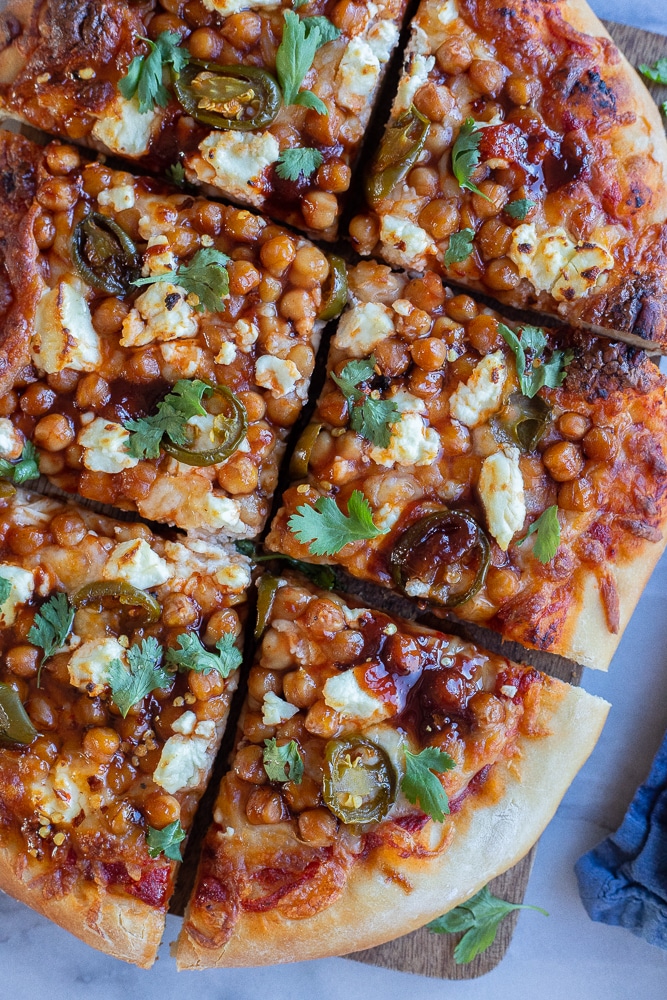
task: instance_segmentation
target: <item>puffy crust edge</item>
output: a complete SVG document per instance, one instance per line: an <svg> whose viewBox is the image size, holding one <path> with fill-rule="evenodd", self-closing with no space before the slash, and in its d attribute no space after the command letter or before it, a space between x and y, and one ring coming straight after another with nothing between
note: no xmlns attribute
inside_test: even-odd
<svg viewBox="0 0 667 1000"><path fill-rule="evenodd" d="M0 889L58 925L92 947L111 956L144 968L150 968L154 963L165 926L165 913L137 899L127 896L117 896L90 882L78 882L72 891L61 898L45 898L38 887L30 883L38 876L28 870L23 876L17 869L17 852L11 845L2 845L0 849Z"/></svg>
<svg viewBox="0 0 667 1000"><path fill-rule="evenodd" d="M175 950L178 970L272 964L335 956L375 946L412 931L468 899L493 878L511 867L531 848L549 822L573 778L593 750L610 707L604 700L553 680L542 696L541 717L549 734L543 737L521 737L516 757L504 766L504 791L498 801L486 808L470 798L451 820L458 834L444 854L431 860L402 861L387 851L373 853L372 862L354 869L342 895L329 907L307 920L293 921L275 912L242 915L227 946L207 951L187 935L187 913ZM398 873L402 884L411 883L411 892L382 874L382 869L387 862ZM267 842L271 836L271 827L266 827Z"/></svg>

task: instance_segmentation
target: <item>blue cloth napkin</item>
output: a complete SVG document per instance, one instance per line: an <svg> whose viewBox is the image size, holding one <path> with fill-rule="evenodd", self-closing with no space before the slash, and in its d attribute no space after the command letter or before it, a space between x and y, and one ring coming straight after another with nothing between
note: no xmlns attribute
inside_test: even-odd
<svg viewBox="0 0 667 1000"><path fill-rule="evenodd" d="M579 859L575 867L583 903L592 920L626 928L655 946L667 949L667 733L654 761L647 781L639 787L620 827L616 832Z"/></svg>

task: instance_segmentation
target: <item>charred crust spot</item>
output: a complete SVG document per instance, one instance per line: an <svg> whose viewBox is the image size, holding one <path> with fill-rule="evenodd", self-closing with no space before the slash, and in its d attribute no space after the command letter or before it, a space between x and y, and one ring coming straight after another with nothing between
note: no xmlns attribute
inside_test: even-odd
<svg viewBox="0 0 667 1000"><path fill-rule="evenodd" d="M568 368L563 387L565 391L584 396L590 403L599 398L606 399L612 392L632 390L645 394L654 389L661 376L646 361L645 353L641 349L619 342L588 338L586 335L570 332L566 338L573 348L575 356Z"/></svg>

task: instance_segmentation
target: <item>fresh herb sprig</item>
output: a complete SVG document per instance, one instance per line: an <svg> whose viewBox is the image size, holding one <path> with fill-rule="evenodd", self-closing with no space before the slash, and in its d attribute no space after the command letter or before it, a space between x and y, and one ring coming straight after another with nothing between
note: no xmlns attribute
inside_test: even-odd
<svg viewBox="0 0 667 1000"><path fill-rule="evenodd" d="M229 293L229 277L227 268L230 258L222 252L212 247L207 247L197 251L188 264L180 264L177 269L136 279L132 284L139 286L165 282L177 285L196 298L194 305L196 311L208 310L212 312L221 312L225 310L224 299Z"/></svg>
<svg viewBox="0 0 667 1000"><path fill-rule="evenodd" d="M401 782L401 788L408 801L420 807L422 811L438 822L443 822L445 817L449 812L448 797L437 775L455 768L455 761L447 754L433 747L427 747L415 755L410 750L405 749L405 773Z"/></svg>
<svg viewBox="0 0 667 1000"><path fill-rule="evenodd" d="M66 594L60 592L52 595L35 616L33 623L28 633L29 642L42 648L43 653L37 676L37 687L40 687L42 669L46 660L53 656L56 651L64 645L71 631L74 618L74 609L70 604Z"/></svg>
<svg viewBox="0 0 667 1000"><path fill-rule="evenodd" d="M113 700L125 719L131 708L153 690L168 687L171 682L171 676L162 665L162 648L154 637L150 636L138 644L130 647L127 652L127 667L118 659L113 659L109 665L108 678Z"/></svg>
<svg viewBox="0 0 667 1000"><path fill-rule="evenodd" d="M457 964L467 964L492 945L495 940L500 922L512 911L522 909L535 910L548 917L547 911L537 906L511 903L494 896L486 886L465 903L427 924L428 930L440 934L465 932L454 951L454 957Z"/></svg>
<svg viewBox="0 0 667 1000"><path fill-rule="evenodd" d="M516 543L522 545L533 532L536 536L533 551L536 557L542 564L546 564L552 560L556 554L560 543L560 525L558 517L558 505L554 504L546 509L529 527L526 535Z"/></svg>
<svg viewBox="0 0 667 1000"><path fill-rule="evenodd" d="M264 739L265 747L263 754L263 765L269 780L279 782L291 781L297 784L301 783L304 772L304 765L296 740L291 740L282 746L278 745L276 738Z"/></svg>
<svg viewBox="0 0 667 1000"><path fill-rule="evenodd" d="M187 48L181 48L182 37L176 32L162 31L155 42L142 36L136 36L149 47L149 54L134 57L129 65L126 75L119 80L118 89L122 96L129 101L136 96L140 113L146 113L153 110L156 105L166 107L169 101L169 93L163 83L163 70L169 66L178 75L188 63L190 57Z"/></svg>
<svg viewBox="0 0 667 1000"><path fill-rule="evenodd" d="M391 439L390 425L399 422L402 416L395 401L376 399L358 387L375 376L376 359L372 354L368 359L350 361L342 370L340 376L331 373L331 378L340 388L347 402L351 428L367 440L382 448L388 447Z"/></svg>
<svg viewBox="0 0 667 1000"><path fill-rule="evenodd" d="M180 844L186 838L186 834L181 825L180 820L176 820L160 830L149 826L146 835L146 840L149 856L155 859L161 854L172 860L178 861L182 859Z"/></svg>
<svg viewBox="0 0 667 1000"><path fill-rule="evenodd" d="M208 674L215 670L225 679L239 666L242 660L242 655L235 644L234 636L230 633L225 633L216 643L217 653L210 652L204 646L197 635L193 633L183 633L176 637L180 648L168 648L166 655L166 663L168 667L174 667L180 671L187 671L192 670L198 673Z"/></svg>
<svg viewBox="0 0 667 1000"><path fill-rule="evenodd" d="M444 258L444 262L446 266L462 262L468 258L471 254L473 249L473 240L476 232L470 228L466 228L450 235L448 246Z"/></svg>
<svg viewBox="0 0 667 1000"><path fill-rule="evenodd" d="M211 392L211 387L201 380L188 380L182 379L175 383L171 390L157 405L157 412L153 415L124 421L123 426L131 432L127 447L129 454L139 459L156 458L160 455L160 444L165 434L175 445L184 446L188 440L185 428L189 419L195 416L204 416L206 411L201 402L204 395Z"/></svg>
<svg viewBox="0 0 667 1000"><path fill-rule="evenodd" d="M275 167L276 173L281 179L292 181L298 181L301 176L308 180L323 163L323 156L317 149L306 147L287 148L281 152Z"/></svg>
<svg viewBox="0 0 667 1000"><path fill-rule="evenodd" d="M452 169L455 177L462 189L468 190L490 201L490 199L470 179L480 162L481 156L479 148L482 136L482 126L472 118L467 118L460 128L459 133L452 149Z"/></svg>
<svg viewBox="0 0 667 1000"><path fill-rule="evenodd" d="M15 462L11 462L5 459L0 459L0 478L9 480L16 485L20 485L29 480L35 479L39 477L38 456L35 446L30 441L26 441L24 445L20 458Z"/></svg>
<svg viewBox="0 0 667 1000"><path fill-rule="evenodd" d="M521 327L518 334L500 322L498 329L503 338L515 355L517 372L522 393L529 398L534 397L542 387L556 388L562 384L566 376L566 369L575 356L572 351L553 350L548 359L546 354L547 340L544 330L531 326Z"/></svg>
<svg viewBox="0 0 667 1000"><path fill-rule="evenodd" d="M339 36L341 32L326 18L321 16L306 18L301 18L292 11L284 11L283 37L276 53L276 72L283 95L285 105L298 104L314 110L319 114L328 115L327 105L310 90L300 90L303 81L312 66L316 52L323 45Z"/></svg>
<svg viewBox="0 0 667 1000"><path fill-rule="evenodd" d="M510 217L520 221L524 221L530 210L536 206L536 202L528 199L516 199L504 205L504 210Z"/></svg>
<svg viewBox="0 0 667 1000"><path fill-rule="evenodd" d="M249 540L244 539L235 541L236 549L256 563L279 561L301 573L323 590L332 590L336 583L335 572L329 567L316 565L304 562L282 554L274 553L259 553L254 543Z"/></svg>
<svg viewBox="0 0 667 1000"><path fill-rule="evenodd" d="M335 555L348 543L359 540L369 540L386 533L374 525L371 508L360 490L354 490L348 501L348 516L343 513L331 497L319 497L313 506L304 504L289 518L288 525L289 529L302 544L309 543L309 552L314 555Z"/></svg>

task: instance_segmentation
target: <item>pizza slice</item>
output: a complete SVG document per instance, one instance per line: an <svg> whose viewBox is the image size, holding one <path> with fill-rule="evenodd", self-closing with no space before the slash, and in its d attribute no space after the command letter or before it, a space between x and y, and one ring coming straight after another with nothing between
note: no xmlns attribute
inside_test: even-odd
<svg viewBox="0 0 667 1000"><path fill-rule="evenodd" d="M248 680L248 692L230 772L224 776L176 952L179 969L257 965L339 955L377 945L409 932L473 896L485 883L517 862L536 841L598 738L609 706L603 700L454 637L420 627L290 577L263 577L260 588L262 642Z"/></svg>
<svg viewBox="0 0 667 1000"><path fill-rule="evenodd" d="M301 2L293 5L289 0L199 0L193 3L154 0L147 4L129 4L120 0L8 0L0 24L5 47L0 51L0 108L12 116L67 139L138 161L146 168L161 173L167 169L236 201L266 210L271 215L325 239L334 239L362 139L387 64L397 43L406 0Z"/></svg>
<svg viewBox="0 0 667 1000"><path fill-rule="evenodd" d="M405 268L438 270L453 282L490 294L510 306L536 308L574 323L607 327L632 342L650 341L667 348L667 142L657 107L638 77L583 0L423 0L412 23L412 37L389 123L366 180L367 210L351 222L350 233L360 253L378 253L387 261Z"/></svg>
<svg viewBox="0 0 667 1000"><path fill-rule="evenodd" d="M635 348L571 331L509 325L468 296L452 294L434 272L412 280L379 264L362 263L350 272L351 307L343 314L331 344L327 378L315 412L292 459L293 486L287 490L267 540L268 548L301 559L339 564L353 575L395 589L441 613L481 623L526 646L564 655L585 665L606 669L644 586L665 546L667 525L667 382L654 364Z"/></svg>
<svg viewBox="0 0 667 1000"><path fill-rule="evenodd" d="M241 659L237 646L250 576L248 560L228 545L182 536L175 542L154 536L143 523L121 523L76 506L20 491L13 494L4 483L0 513L0 888L99 950L147 968L156 958L181 851L222 737Z"/></svg>
<svg viewBox="0 0 667 1000"><path fill-rule="evenodd" d="M343 306L346 268L304 239L244 210L214 203L97 163L82 163L76 149L55 143L42 150L23 137L0 132L0 165L3 201L0 221L5 355L0 365L0 415L38 449L40 470L61 489L187 529L250 537L260 532L269 509L287 433L302 409L323 324Z"/></svg>

